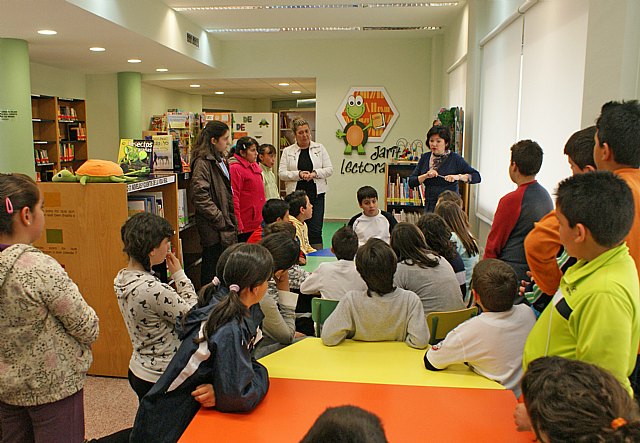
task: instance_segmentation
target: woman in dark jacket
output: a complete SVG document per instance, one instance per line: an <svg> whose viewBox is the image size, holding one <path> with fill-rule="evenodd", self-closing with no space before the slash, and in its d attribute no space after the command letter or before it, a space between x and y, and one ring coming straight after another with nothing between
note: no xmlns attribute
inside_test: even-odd
<svg viewBox="0 0 640 443"><path fill-rule="evenodd" d="M237 221L234 209L231 184L228 164L224 158L224 153L228 147L230 135L229 128L225 123L218 121L210 121L199 135L195 147L192 152L192 162L191 169L192 173L191 188L196 217L196 222L202 245L201 285L210 283L215 274L216 264L222 251L227 247L237 242Z"/></svg>
<svg viewBox="0 0 640 443"><path fill-rule="evenodd" d="M439 195L447 189L458 193L458 181L474 184L482 181L479 172L470 166L459 154L449 151L449 146L451 138L448 128L441 126L432 126L427 135L427 143L431 151L422 155L416 167L409 178L409 187L414 188L421 184L425 184L424 200L425 212L433 212Z"/></svg>

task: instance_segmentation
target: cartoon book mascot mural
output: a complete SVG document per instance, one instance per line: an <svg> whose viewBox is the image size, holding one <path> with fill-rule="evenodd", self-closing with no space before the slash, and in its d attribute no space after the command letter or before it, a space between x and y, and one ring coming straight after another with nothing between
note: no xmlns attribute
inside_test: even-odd
<svg viewBox="0 0 640 443"><path fill-rule="evenodd" d="M337 113L337 117L344 127L336 131L336 137L342 139L346 145L344 155L351 155L355 147L359 155L366 155L364 147L369 140L382 141L398 115L397 111L383 88L352 88Z"/></svg>

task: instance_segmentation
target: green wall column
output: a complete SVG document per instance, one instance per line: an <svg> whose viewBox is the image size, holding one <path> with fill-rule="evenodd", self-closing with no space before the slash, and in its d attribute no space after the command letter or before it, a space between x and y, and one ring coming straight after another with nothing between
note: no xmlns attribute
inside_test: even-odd
<svg viewBox="0 0 640 443"><path fill-rule="evenodd" d="M118 94L119 134L120 138L125 138L140 139L142 134L141 119L141 73L135 72L117 72Z"/></svg>
<svg viewBox="0 0 640 443"><path fill-rule="evenodd" d="M35 168L30 90L30 71L28 49L28 43L23 40L4 38L0 38L0 172L20 172L35 177Z"/></svg>

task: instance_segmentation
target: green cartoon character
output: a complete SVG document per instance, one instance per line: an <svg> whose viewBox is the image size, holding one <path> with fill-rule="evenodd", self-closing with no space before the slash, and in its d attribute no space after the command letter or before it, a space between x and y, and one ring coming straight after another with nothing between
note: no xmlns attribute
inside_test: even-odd
<svg viewBox="0 0 640 443"><path fill-rule="evenodd" d="M371 121L367 125L357 120L364 115L366 108L362 97L358 95L356 96L349 96L345 108L348 117L352 119L342 130L336 130L336 137L343 139L346 145L344 154L352 154L352 148L357 147L358 154L362 155L366 154L364 147L368 139L368 131L373 125Z"/></svg>

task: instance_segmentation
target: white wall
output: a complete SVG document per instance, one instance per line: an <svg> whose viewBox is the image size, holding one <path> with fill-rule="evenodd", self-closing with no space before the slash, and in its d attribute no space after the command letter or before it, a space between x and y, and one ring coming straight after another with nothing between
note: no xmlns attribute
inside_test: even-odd
<svg viewBox="0 0 640 443"><path fill-rule="evenodd" d="M252 99L236 98L216 96L202 96L202 109L214 109L235 112L271 112L271 99Z"/></svg>
<svg viewBox="0 0 640 443"><path fill-rule="evenodd" d="M142 107L141 114L143 131L149 129L150 116L164 113L170 108L177 108L189 112L199 113L202 109L202 95L186 94L181 92L143 83L142 84Z"/></svg>
<svg viewBox="0 0 640 443"><path fill-rule="evenodd" d="M241 78L245 76L246 54L252 54L252 63L261 67L260 74L265 77L315 77L317 101L316 139L327 148L334 166L334 174L329 180L329 189L326 202L325 218L349 218L359 210L355 196L358 187L368 184L375 187L382 199L384 188L384 174L360 174L340 175L340 168L343 159L355 161L370 161L369 156L377 143L370 142L366 146L367 156L344 156L344 143L334 135L340 126L335 114L350 86L385 86L399 112L399 118L387 138L381 145L391 147L401 136L410 139L423 138L432 119L430 110L431 58L431 41L427 38L415 39L363 40L341 41L337 51L336 40L297 40L287 42L285 52L281 41L224 41L224 58L216 77L225 78Z"/></svg>
<svg viewBox="0 0 640 443"><path fill-rule="evenodd" d="M62 97L82 99L86 99L85 75L81 73L72 71L64 70L30 62L31 92L37 94Z"/></svg>

